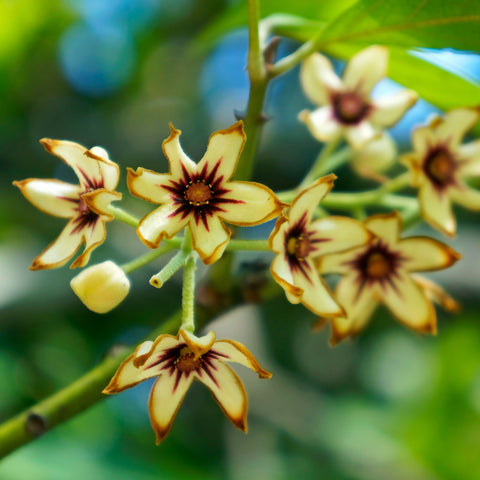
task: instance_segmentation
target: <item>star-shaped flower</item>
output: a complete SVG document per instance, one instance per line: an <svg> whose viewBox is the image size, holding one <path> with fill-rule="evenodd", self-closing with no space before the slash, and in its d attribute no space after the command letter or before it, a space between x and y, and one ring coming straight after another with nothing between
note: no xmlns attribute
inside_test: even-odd
<svg viewBox="0 0 480 480"><path fill-rule="evenodd" d="M293 201L289 209L288 215L284 213L278 220L269 239L270 249L277 254L272 263L270 269L273 277L284 289L288 300L292 303L302 303L310 310L318 315L334 316L343 314L343 309L335 302L328 287L319 275L314 261L320 256L348 249L367 242L371 236L362 224L351 218L334 216L313 220L315 211L319 203L331 189L336 176L332 174L319 179L308 188L302 191Z"/></svg>
<svg viewBox="0 0 480 480"><path fill-rule="evenodd" d="M441 290L427 289L416 277L412 278L411 272L432 271L447 268L456 262L460 257L458 253L446 245L434 239L424 236L414 236L402 239L399 237L401 230L401 217L394 212L389 214L371 216L363 223L374 236L370 243L341 253L324 256L319 263L319 269L322 274L335 273L343 275L335 290L335 298L344 309L346 314L331 319L332 331L331 343L334 344L346 337L354 335L364 328L379 303L383 303L401 323L421 333L436 333L436 314L430 298L441 298Z"/></svg>
<svg viewBox="0 0 480 480"><path fill-rule="evenodd" d="M466 144L461 144L463 137L478 121L480 116L480 110L466 108L453 110L447 113L444 118L436 117L427 125L415 129L412 134L413 152L405 154L401 159L410 169L412 186L419 188L418 196L423 217L435 228L451 236L455 235L456 229L456 221L452 211L452 202L471 210L480 211L480 192L469 187L465 182L471 177L480 177L480 140L476 140Z"/></svg>
<svg viewBox="0 0 480 480"><path fill-rule="evenodd" d="M361 51L351 58L346 67L342 79L337 76L328 58L318 53L312 55L302 64L300 76L302 86L309 99L320 107L312 112L305 110L301 112L299 118L305 123L314 137L323 142L331 141L343 135L354 148L358 148L379 133L378 127L383 128L389 127L396 123L417 100L417 95L414 91L402 90L390 97L375 99L369 97L374 86L387 74L389 52L387 48L380 46L371 46Z"/></svg>
<svg viewBox="0 0 480 480"><path fill-rule="evenodd" d="M103 393L112 394L128 389L149 378L158 377L151 391L149 402L150 419L157 438L157 444L168 434L185 395L194 380L198 380L207 386L215 399L229 420L238 428L246 433L247 397L242 382L233 370L225 362L236 362L255 371L262 378L271 378L271 374L260 367L251 353L241 344L232 340L215 340L215 335L213 331L199 338L181 328L176 337L168 334L160 335L154 342L148 341L141 344L122 364Z"/></svg>
<svg viewBox="0 0 480 480"><path fill-rule="evenodd" d="M258 183L241 181L229 181L234 171L245 141L242 121L237 123L227 129L215 132L210 138L206 153L197 165L182 150L179 139L181 132L170 125L171 134L163 143L163 149L170 165L170 174L161 174L140 168L135 171L129 169L128 184L131 193L150 202L163 205L142 218L137 230L139 236L144 243L152 248L157 248L164 237L170 238L188 225L192 233L194 247L205 264L210 264L220 258L230 238L230 231L224 226L223 221L236 225L249 226L265 222L278 215L284 205L276 197L270 189Z"/></svg>
<svg viewBox="0 0 480 480"><path fill-rule="evenodd" d="M33 205L47 214L70 219L57 239L33 260L30 270L49 269L62 266L73 256L83 242L85 246L83 253L72 263L71 268L82 267L88 263L92 251L104 241L106 236L105 223L114 217L106 210L112 201L121 199L121 194L115 191L119 177L119 166L110 160L107 153L102 147L94 147L89 150L74 142L47 139L40 140L47 151L57 156L73 169L79 180L79 186L52 179L29 179L13 182Z"/></svg>

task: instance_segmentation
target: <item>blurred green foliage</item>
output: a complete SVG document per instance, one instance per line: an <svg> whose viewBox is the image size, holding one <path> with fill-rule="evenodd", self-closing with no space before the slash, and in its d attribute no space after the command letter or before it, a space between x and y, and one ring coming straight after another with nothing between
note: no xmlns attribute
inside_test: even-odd
<svg viewBox="0 0 480 480"><path fill-rule="evenodd" d="M179 306L179 284L171 281L160 294L145 282L165 260L131 275L134 287L126 302L108 315L96 315L84 309L67 285L74 273L67 269L29 273L28 264L62 229L62 221L43 215L23 199L10 182L29 177L69 179L70 172L37 143L43 137L70 139L88 146L103 145L122 168L142 166L160 171L168 166L160 148L170 121L186 132L181 142L194 159L201 156L211 131L225 127L218 118L234 118L233 110L245 108L248 92L219 66L234 57L240 77L246 56L246 30L239 31L236 52L222 36L246 24L245 2L183 0L175 9L170 2L140 2L141 8L122 1L96 3L110 7L92 18L92 2L49 0L1 0L0 9L0 283L0 420L7 418L71 382L94 365L115 342L135 343ZM480 478L480 463L477 452L480 439L480 377L479 272L476 248L479 231L474 220L461 232L455 247L466 254L468 266L459 265L443 278L449 289L465 303L464 313L452 319L440 312L439 337L421 338L397 325L383 309L377 313L371 327L357 340L330 350L325 333L311 334L312 314L300 306L289 305L283 296L257 310L251 306L219 320L215 329L244 342L275 375L270 382L260 382L242 370L250 397L249 434L245 436L231 427L206 390L197 384L189 393L170 434L160 447L155 447L146 407L149 385L143 385L105 401L0 462L1 480L110 478L125 479L242 479L429 480L475 480ZM266 128L254 176L274 189L294 186L319 148L295 118L305 103L295 70L277 80L271 91L266 110L273 118ZM63 69L61 45L70 29L79 27L92 32L128 32L134 67L125 80L104 94L82 92ZM397 45L392 52L391 74L443 107L480 103L479 87L462 78L442 71L406 53L405 46L438 46L432 29L413 35L386 38ZM350 12L340 20L345 23L358 8L366 8L374 2L265 1L261 2L263 16L280 12L301 16L323 25L344 10ZM108 224L108 241L92 255L94 263L107 257L122 262L147 250L128 226ZM438 31L438 42L455 42L448 46L478 50L478 34L458 29ZM419 2L378 2L393 22L400 9L414 8ZM358 46L333 43L329 52L348 58ZM141 216L150 207L125 194L127 207ZM455 2L441 9L439 2L424 2L446 16L466 2ZM356 184L347 167L339 180L342 185ZM206 66L221 49L224 56L210 70ZM223 93L212 87L219 78L226 78ZM285 41L284 54L292 50L294 44ZM368 17L365 26L379 21Z"/></svg>

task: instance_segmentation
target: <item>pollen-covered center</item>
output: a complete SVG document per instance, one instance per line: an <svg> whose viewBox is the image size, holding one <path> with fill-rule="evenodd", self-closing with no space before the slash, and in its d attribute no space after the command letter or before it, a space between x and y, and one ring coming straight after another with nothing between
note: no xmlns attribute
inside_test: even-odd
<svg viewBox="0 0 480 480"><path fill-rule="evenodd" d="M441 147L433 150L426 156L424 166L425 174L438 186L445 186L451 183L454 179L454 174L456 167L456 163L454 158L450 151L445 147Z"/></svg>
<svg viewBox="0 0 480 480"><path fill-rule="evenodd" d="M353 125L358 123L364 119L370 109L370 105L367 103L359 96L356 93L348 92L346 93L338 93L332 97L332 103L334 114L339 122L348 125Z"/></svg>
<svg viewBox="0 0 480 480"><path fill-rule="evenodd" d="M288 254L294 256L299 260L303 260L307 257L311 250L311 245L309 240L308 235L300 235L297 237L292 237L288 239L287 244L287 250Z"/></svg>
<svg viewBox="0 0 480 480"><path fill-rule="evenodd" d="M387 257L383 253L377 252L372 252L368 257L366 261L366 272L368 277L378 279L384 278L388 276L391 272L391 263Z"/></svg>
<svg viewBox="0 0 480 480"><path fill-rule="evenodd" d="M186 186L184 194L184 198L190 205L199 206L204 205L209 203L212 198L214 194L213 190L211 185L206 183L205 180L197 180L193 182L191 180Z"/></svg>
<svg viewBox="0 0 480 480"><path fill-rule="evenodd" d="M175 365L177 369L182 372L187 373L194 371L201 365L202 361L201 355L196 358L194 352L190 348L186 346L180 350L179 357L175 361Z"/></svg>

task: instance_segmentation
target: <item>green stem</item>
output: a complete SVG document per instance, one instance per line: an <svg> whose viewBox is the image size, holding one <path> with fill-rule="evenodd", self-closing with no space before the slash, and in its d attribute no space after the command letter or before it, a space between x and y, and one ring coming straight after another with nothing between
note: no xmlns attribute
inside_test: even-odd
<svg viewBox="0 0 480 480"><path fill-rule="evenodd" d="M118 348L105 358L101 363L70 385L0 425L0 458L4 457L14 450L36 438L91 406L102 399L106 398L101 392L126 356L132 352L133 348ZM147 339L154 340L160 333L167 333L174 334L178 328L180 313L179 311L163 323L160 329L156 330Z"/></svg>
<svg viewBox="0 0 480 480"><path fill-rule="evenodd" d="M139 219L130 214L119 207L113 206L115 205L110 204L107 209L108 212L115 216L115 219L127 224L133 227L137 228L139 223Z"/></svg>
<svg viewBox="0 0 480 480"><path fill-rule="evenodd" d="M250 240L234 239L230 240L226 248L226 251L246 250L251 251L269 251L268 240Z"/></svg>
<svg viewBox="0 0 480 480"><path fill-rule="evenodd" d="M133 260L122 265L121 267L126 274L131 272L146 265L160 256L176 247L170 243L162 245L156 249L148 252Z"/></svg>
<svg viewBox="0 0 480 480"><path fill-rule="evenodd" d="M322 149L320 153L316 159L310 170L305 176L299 187L300 191L308 186L320 176L320 172L325 171L325 164L339 144L340 139L338 139L325 144Z"/></svg>
<svg viewBox="0 0 480 480"><path fill-rule="evenodd" d="M151 277L149 283L153 286L157 288L161 288L165 282L171 278L181 267L185 265L187 257L190 253L186 253L182 248L162 269L162 270L155 275Z"/></svg>
<svg viewBox="0 0 480 480"><path fill-rule="evenodd" d="M189 332L194 333L195 329L194 317L195 297L195 280L196 260L196 256L193 250L192 239L190 231L187 229L185 232L185 241L182 250L186 256L186 259L183 274L182 305L182 320L181 327Z"/></svg>

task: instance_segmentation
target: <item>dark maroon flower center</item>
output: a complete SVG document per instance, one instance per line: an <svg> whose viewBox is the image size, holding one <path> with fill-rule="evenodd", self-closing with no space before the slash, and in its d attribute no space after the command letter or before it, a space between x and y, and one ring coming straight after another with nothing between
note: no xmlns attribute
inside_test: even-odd
<svg viewBox="0 0 480 480"><path fill-rule="evenodd" d="M295 256L297 260L303 261L309 254L311 250L311 244L308 235L302 234L296 237L290 237L287 241L287 251L290 256Z"/></svg>
<svg viewBox="0 0 480 480"><path fill-rule="evenodd" d="M180 352L178 357L175 361L175 365L176 369L183 373L189 373L198 369L199 369L202 363L202 357L198 356L196 359L194 352L188 347L184 347Z"/></svg>
<svg viewBox="0 0 480 480"><path fill-rule="evenodd" d="M359 96L356 93L350 92L344 93L336 93L332 98L332 104L335 117L341 123L347 125L354 125L359 123L366 117L370 110L370 105L367 103Z"/></svg>
<svg viewBox="0 0 480 480"><path fill-rule="evenodd" d="M455 158L447 147L443 146L439 146L429 151L424 160L424 171L426 175L432 182L436 186L440 188L448 186L454 182L454 176L457 165Z"/></svg>
<svg viewBox="0 0 480 480"><path fill-rule="evenodd" d="M194 182L190 181L186 186L184 194L184 198L190 205L199 206L207 204L208 205L210 200L214 197L214 192L211 185L207 184L205 180L201 179L198 179Z"/></svg>
<svg viewBox="0 0 480 480"><path fill-rule="evenodd" d="M385 253L379 252L373 252L366 258L365 265L365 270L368 277L372 278L381 279L387 277L391 273L392 269L392 263Z"/></svg>

